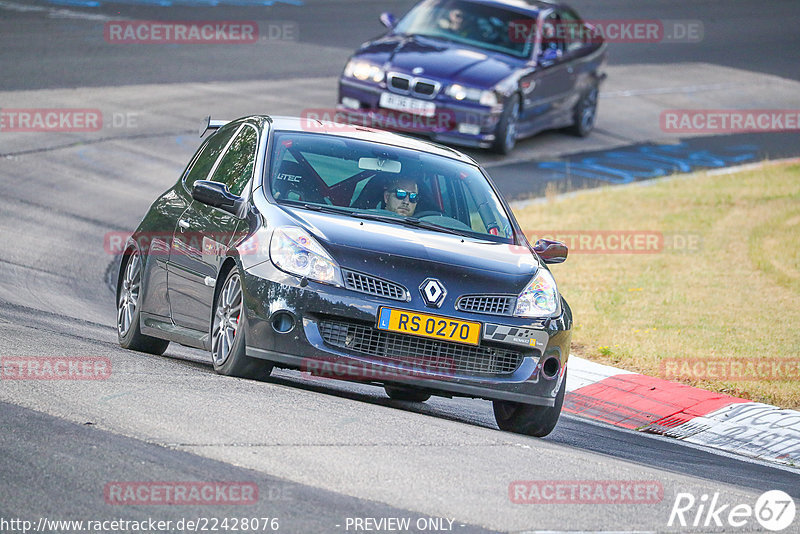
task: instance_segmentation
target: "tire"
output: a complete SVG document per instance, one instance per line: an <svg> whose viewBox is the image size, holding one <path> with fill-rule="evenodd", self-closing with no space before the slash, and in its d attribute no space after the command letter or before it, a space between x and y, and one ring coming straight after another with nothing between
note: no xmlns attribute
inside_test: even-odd
<svg viewBox="0 0 800 534"><path fill-rule="evenodd" d="M594 84L591 89L584 94L575 106L573 113L573 125L568 130L573 134L580 137L585 137L589 135L594 128L597 110L598 86Z"/></svg>
<svg viewBox="0 0 800 534"><path fill-rule="evenodd" d="M229 271L221 288L216 294L214 302L210 336L211 340L211 353L214 370L221 375L253 379L265 379L272 373L273 365L267 361L246 357L246 317L244 313L241 279L237 269L233 268Z"/></svg>
<svg viewBox="0 0 800 534"><path fill-rule="evenodd" d="M420 390L389 386L384 386L385 392L391 399L395 400L415 402L426 402L432 395Z"/></svg>
<svg viewBox="0 0 800 534"><path fill-rule="evenodd" d="M140 310L138 305L141 293L141 255L137 249L127 251L120 266L116 295L117 309L117 326L118 342L123 348L158 355L162 355L169 345L169 341L145 335L140 332Z"/></svg>
<svg viewBox="0 0 800 534"><path fill-rule="evenodd" d="M509 100L505 106L495 131L495 140L491 150L502 155L507 155L513 150L516 144L517 124L519 116L520 101L519 97L516 93Z"/></svg>
<svg viewBox="0 0 800 534"><path fill-rule="evenodd" d="M551 433L557 424L562 408L566 386L566 371L558 394L553 407L531 405L507 401L493 401L494 414L498 426L501 430L538 437L544 437Z"/></svg>

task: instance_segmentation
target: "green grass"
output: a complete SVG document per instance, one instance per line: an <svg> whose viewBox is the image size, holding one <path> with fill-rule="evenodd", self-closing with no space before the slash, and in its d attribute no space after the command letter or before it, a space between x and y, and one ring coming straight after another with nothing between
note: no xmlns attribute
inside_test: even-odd
<svg viewBox="0 0 800 534"><path fill-rule="evenodd" d="M662 251L648 254L591 254L572 252L565 264L552 266L553 273L574 314L573 352L589 359L660 377L662 361L678 358L739 362L790 359L800 363L800 165L771 165L762 169L714 176L701 173L639 186L603 188L524 207L516 212L523 229L572 230L587 234L598 230L662 232L667 246ZM786 407L800 408L800 371L784 378L738 381L682 377L684 382L703 388ZM689 239L696 239L693 248L674 247Z"/></svg>

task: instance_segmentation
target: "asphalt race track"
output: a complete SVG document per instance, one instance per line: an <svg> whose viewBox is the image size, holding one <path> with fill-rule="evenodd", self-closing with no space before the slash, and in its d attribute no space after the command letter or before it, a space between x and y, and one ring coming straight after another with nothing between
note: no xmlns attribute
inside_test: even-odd
<svg viewBox="0 0 800 534"><path fill-rule="evenodd" d="M762 491L780 489L800 499L800 476L797 471L563 415L556 432L541 440L498 431L488 401L435 398L422 405L389 400L379 388L278 371L265 383L216 376L207 354L172 344L163 358L122 350L116 342L114 301L110 285L119 258L108 247L109 235L132 230L156 195L172 184L199 143L196 130L203 115L230 118L250 113L292 114L335 105L336 78L352 49L381 32L377 17L381 11L405 12L414 2L379 0L321 0L223 3L178 1L166 6L154 1L0 0L0 108L95 108L103 113L104 129L88 133L0 133L0 355L108 357L113 368L109 379L94 381L0 381L0 532L21 532L1 520L43 520L197 520L201 518L277 518L282 532L355 532L353 518L410 518L411 532L639 531L710 532L715 527L667 525L677 493L717 496L720 503L753 505ZM475 152L510 197L540 196L550 181L572 188L636 182L684 170L682 160L661 168L642 168L637 155L642 147L682 146L690 168L710 168L799 154L797 133L678 137L659 131L658 111L678 107L800 108L800 38L792 21L800 20L800 5L795 0L762 2L580 0L572 3L585 18L699 20L704 27L701 43L613 45L596 133L582 141L556 131L522 142L508 159ZM278 20L297 33L251 45L110 45L103 40L103 23L116 19L257 20L263 29ZM259 490L255 504L204 506L118 505L103 495L108 485L128 481L222 481L254 484ZM657 481L664 497L650 504L514 504L508 486L518 480ZM761 526L754 521L728 532L759 532ZM610 172L599 160L619 162ZM74 531L50 526L39 531Z"/></svg>

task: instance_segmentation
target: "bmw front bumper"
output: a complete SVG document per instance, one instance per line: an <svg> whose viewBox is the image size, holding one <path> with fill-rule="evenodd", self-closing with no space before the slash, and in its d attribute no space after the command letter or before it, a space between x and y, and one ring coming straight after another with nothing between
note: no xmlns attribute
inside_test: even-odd
<svg viewBox="0 0 800 534"><path fill-rule="evenodd" d="M386 88L342 77L339 84L339 98L336 111L347 116L348 122L365 126L423 136L437 142L472 147L489 148L495 140L495 131L502 112L502 106L486 107L476 103L460 102L439 95L432 101L436 106L436 115L432 117L421 117L405 112L381 108L379 104L381 94L387 92ZM358 109L346 106L342 103L345 98L357 100L360 104Z"/></svg>

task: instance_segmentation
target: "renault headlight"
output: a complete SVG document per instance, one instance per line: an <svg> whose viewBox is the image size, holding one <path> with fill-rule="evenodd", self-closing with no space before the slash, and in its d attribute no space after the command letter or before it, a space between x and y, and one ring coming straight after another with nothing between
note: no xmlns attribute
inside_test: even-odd
<svg viewBox="0 0 800 534"><path fill-rule="evenodd" d="M559 307L559 298L556 283L548 269L540 268L534 277L518 297L514 315L524 317L535 317L550 316L556 313Z"/></svg>
<svg viewBox="0 0 800 534"><path fill-rule="evenodd" d="M477 102L485 106L495 106L498 102L497 97L494 91L468 87L463 86L459 84L452 84L445 90L446 94L456 100L462 101L464 100Z"/></svg>
<svg viewBox="0 0 800 534"><path fill-rule="evenodd" d="M384 78L384 72L382 68L369 62L358 60L350 60L347 64L344 71L344 76L355 78L362 81L372 81L379 84Z"/></svg>
<svg viewBox="0 0 800 534"><path fill-rule="evenodd" d="M298 227L280 227L274 231L270 245L270 256L273 263L280 269L291 274L327 284L342 286L342 276L339 266L318 242L304 230Z"/></svg>

